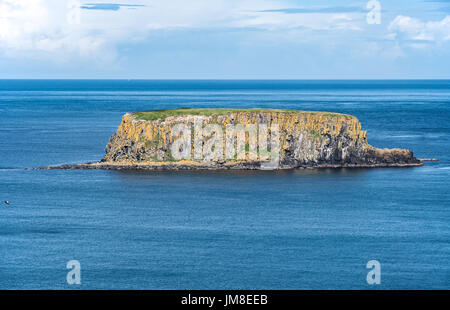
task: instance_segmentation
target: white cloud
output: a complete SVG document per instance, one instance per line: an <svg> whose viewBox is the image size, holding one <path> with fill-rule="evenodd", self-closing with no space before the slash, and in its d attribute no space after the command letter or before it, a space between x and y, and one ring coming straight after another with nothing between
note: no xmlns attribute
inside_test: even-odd
<svg viewBox="0 0 450 310"><path fill-rule="evenodd" d="M334 29L359 30L360 28L353 21L351 14L335 13L309 13L287 14L280 12L247 12L244 18L234 21L232 25L236 27L252 27L270 30L277 30L297 28L305 28L315 30L330 30Z"/></svg>
<svg viewBox="0 0 450 310"><path fill-rule="evenodd" d="M443 20L434 22L435 21L425 22L418 19L407 16L403 16L399 15L390 24L388 29L392 32L389 38L393 38L403 40L421 41L442 42L450 40L450 16L446 16Z"/></svg>
<svg viewBox="0 0 450 310"><path fill-rule="evenodd" d="M96 51L106 43L105 38L97 33L92 28L87 25L74 23L72 16L73 11L68 6L72 1L42 0L23 0L19 1L11 0L0 0L0 50L8 56L12 56L16 54L31 51L45 53L64 52L67 57L71 54L77 54L83 56L88 55Z"/></svg>
<svg viewBox="0 0 450 310"><path fill-rule="evenodd" d="M352 13L285 14L281 12L264 12L264 10L282 9L284 0L216 0L156 0L148 1L140 0L120 1L121 4L133 4L146 5L142 7L123 7L115 11L78 9L90 1L66 0L0 0L0 53L12 57L20 54L21 58L27 53L33 57L44 54L50 57L57 54L57 61L69 61L73 57L90 57L106 60L116 57L116 45L145 39L150 31L160 29L191 28L201 29L224 28L240 28L251 27L260 29L277 31L285 29L302 28L313 30L359 30ZM81 16L78 24L76 16Z"/></svg>

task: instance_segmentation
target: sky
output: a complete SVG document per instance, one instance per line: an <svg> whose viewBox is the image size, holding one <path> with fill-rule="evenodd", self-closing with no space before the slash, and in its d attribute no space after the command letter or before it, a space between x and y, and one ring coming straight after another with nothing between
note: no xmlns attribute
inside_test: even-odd
<svg viewBox="0 0 450 310"><path fill-rule="evenodd" d="M117 0L86 0L0 0L0 78L110 78L133 79L450 79L450 0L301 0Z"/></svg>

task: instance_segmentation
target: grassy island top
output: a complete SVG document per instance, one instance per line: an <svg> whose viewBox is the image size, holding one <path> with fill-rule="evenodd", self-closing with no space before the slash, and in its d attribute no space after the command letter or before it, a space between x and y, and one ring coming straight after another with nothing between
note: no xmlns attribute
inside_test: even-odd
<svg viewBox="0 0 450 310"><path fill-rule="evenodd" d="M168 117L174 116L193 115L216 116L225 115L231 113L243 113L247 112L266 113L284 113L295 114L293 113L303 114L314 115L326 117L344 117L347 119L351 119L355 116L337 113L310 111L291 110L277 109L263 109L259 108L241 109L210 108L190 109L192 108L181 108L179 109L155 110L149 111L137 112L131 113L135 119L140 120L147 120L151 121L153 120L164 119Z"/></svg>

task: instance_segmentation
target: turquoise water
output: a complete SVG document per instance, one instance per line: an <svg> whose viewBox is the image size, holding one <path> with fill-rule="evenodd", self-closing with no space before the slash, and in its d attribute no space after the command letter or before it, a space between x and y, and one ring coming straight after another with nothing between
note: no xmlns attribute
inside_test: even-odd
<svg viewBox="0 0 450 310"><path fill-rule="evenodd" d="M0 200L10 200L10 207L2 204L0 210L0 289L432 289L450 289L450 81L65 81L2 80L0 84ZM377 147L399 147L412 149L417 157L432 157L441 160L416 168L309 170L271 172L146 172L27 170L39 166L96 161L103 156L106 143L119 124L124 112L180 107L259 107L327 111L356 115L368 133L368 142ZM81 263L82 285L72 287L66 283L66 262L74 259ZM366 262L377 259L381 264L381 285L373 287L366 283Z"/></svg>

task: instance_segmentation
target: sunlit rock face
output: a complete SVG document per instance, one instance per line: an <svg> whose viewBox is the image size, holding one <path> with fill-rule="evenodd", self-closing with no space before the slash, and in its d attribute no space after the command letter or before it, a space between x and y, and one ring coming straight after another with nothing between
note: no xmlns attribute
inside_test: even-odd
<svg viewBox="0 0 450 310"><path fill-rule="evenodd" d="M102 160L103 164L141 165L146 164L153 165L164 164L216 168L246 168L257 169L263 162L276 161L276 168L281 169L305 167L344 167L399 166L418 165L422 162L415 158L410 150L398 149L378 149L367 144L367 132L362 130L360 122L353 116L335 113L281 110L265 110L257 109L241 110L219 109L185 109L181 110L154 111L125 114L117 131L112 136L106 147L106 154Z"/></svg>

